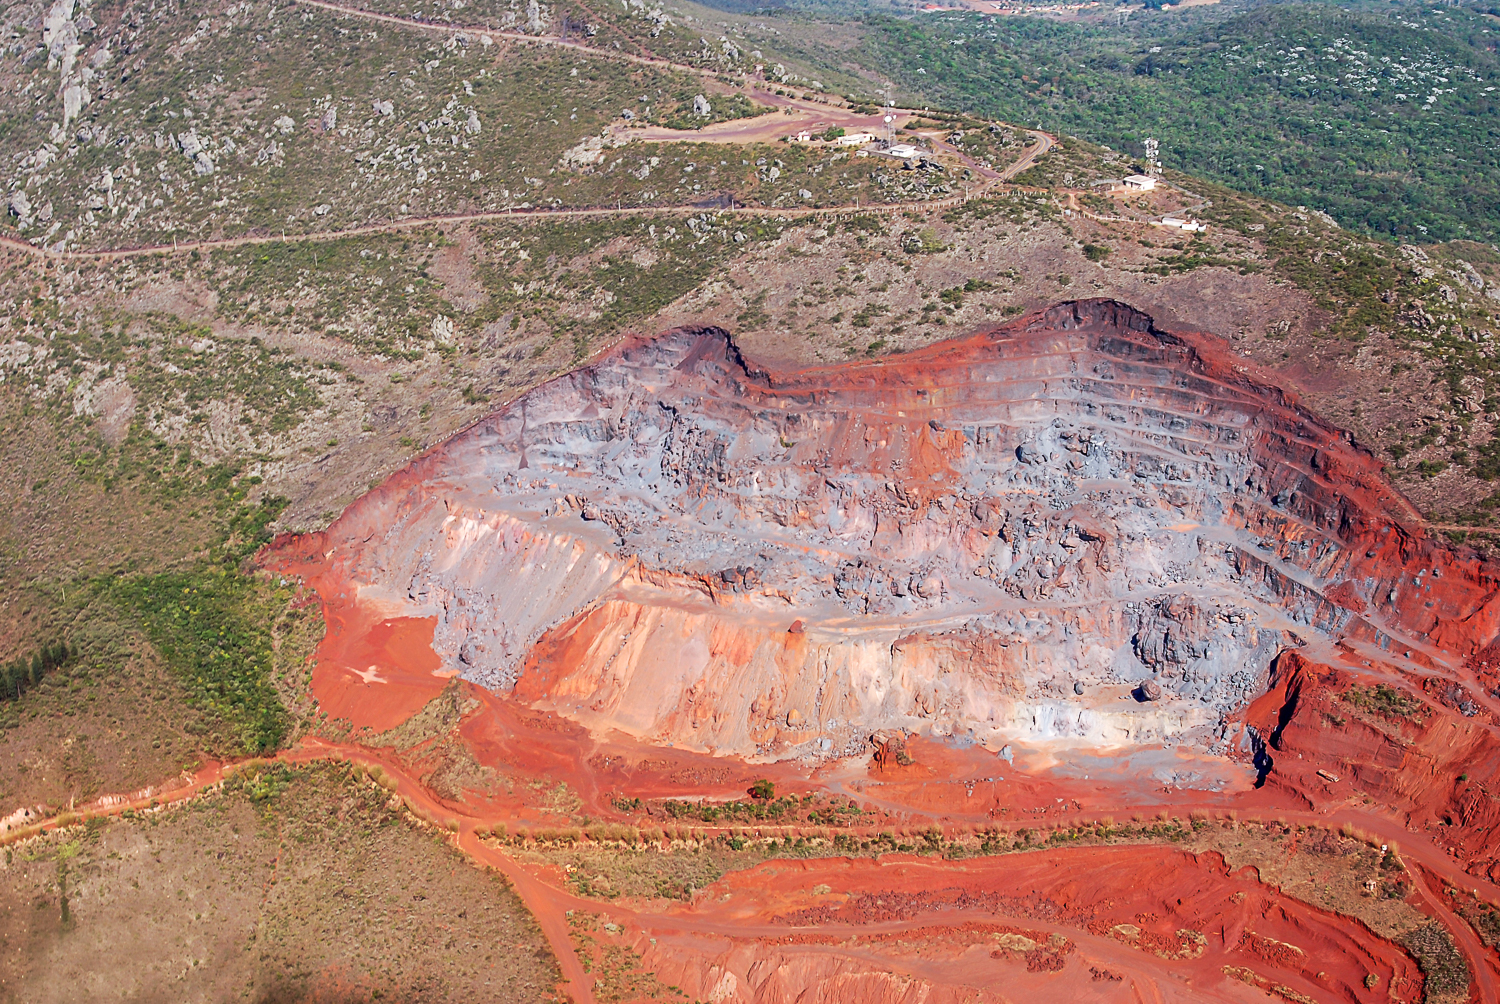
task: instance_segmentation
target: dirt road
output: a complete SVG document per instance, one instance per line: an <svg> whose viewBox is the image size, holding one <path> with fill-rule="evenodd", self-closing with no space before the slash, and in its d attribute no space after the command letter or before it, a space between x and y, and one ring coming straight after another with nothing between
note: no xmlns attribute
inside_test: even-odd
<svg viewBox="0 0 1500 1004"><path fill-rule="evenodd" d="M596 207L508 209L485 212L431 215L370 224L329 232L275 235L265 234L107 249L59 251L0 235L0 247L57 260L113 261L155 255L290 242L322 242L443 225L506 220L532 222L560 219L617 216L696 215L704 211L697 205L654 207ZM920 113L896 107L874 115L859 115L850 110L786 94L778 95L753 81L745 81L752 101L781 110L776 114L716 123L696 131L671 130L656 126L625 131L633 141L741 143L774 141L801 128L838 126L852 132L882 132L884 114L893 114L901 125ZM734 213L758 217L800 218L844 211L897 213L916 208L943 209L980 195L1025 170L1055 145L1055 138L1038 130L1026 130L1035 142L1013 163L999 173L982 168L964 153L941 140L929 140L970 167L982 179L963 195L936 200L810 208L736 207ZM483 35L519 42L573 49L589 55L697 75L716 76L707 70L655 58L589 47L562 38L422 21L372 12L318 0L294 0L298 3L362 19L418 30Z"/></svg>
<svg viewBox="0 0 1500 1004"><path fill-rule="evenodd" d="M382 769L414 812L440 826L458 825L449 839L473 861L504 873L535 917L559 964L566 993L578 1004L593 1004L593 980L581 961L569 932L568 909L603 910L658 933L676 932L692 937L782 938L800 929L779 924L760 930L729 910L646 912L584 899L476 836L475 829L512 821L469 816L436 797L391 754L359 746L310 740L273 758L293 765L331 759ZM1471 890L1493 901L1500 898L1500 887L1470 875L1426 837L1363 807L1345 806L1326 813L1276 810L1286 821L1334 828L1347 822L1380 839L1400 842L1403 857L1418 869L1417 898L1448 931L1470 966L1477 1000L1500 1004L1492 953L1426 883L1426 874ZM185 800L213 787L244 764L209 764L177 785L99 799L63 820L69 825ZM1033 918L990 912L972 917L962 912L943 912L940 920L926 913L920 920L880 925L815 924L819 935L843 933L863 935L921 927L953 927L972 920L1004 920L1051 932L1054 926ZM1165 988L1151 966L1144 966L1138 954L1107 939L1095 939L1072 928L1057 930L1087 948L1090 957L1141 973L1141 983ZM59 825L58 818L0 836L0 844L23 840ZM1192 792L1170 802L1178 812L1213 808ZM912 867L963 870L977 865L913 858ZM799 863L804 868L833 867L847 859L831 858ZM1028 824L1023 821L988 823L1001 829L1018 829ZM927 885L952 884L955 877L935 875ZM1068 820L1076 824L1089 814L1079 813Z"/></svg>
<svg viewBox="0 0 1500 1004"><path fill-rule="evenodd" d="M0 246L34 256L58 260L115 261L154 255L293 242L329 242L353 237L464 223L505 221L534 222L573 218L677 215L692 216L706 211L701 206L670 206L662 207L603 207L513 210L437 215L399 220L327 232L279 235L256 235L111 249L57 251L0 235ZM964 195L917 202L863 204L828 207L735 207L733 215L793 219L856 211L894 214L917 208L931 211L950 207L987 193L996 183L987 178ZM1050 148L1054 141L1047 133L1031 132L1039 141L1016 162L1027 167L1039 154L1038 147Z"/></svg>
<svg viewBox="0 0 1500 1004"><path fill-rule="evenodd" d="M485 27L426 21L384 14L320 0L292 0L297 4L321 9L378 23L382 23L415 30L451 35L462 34L501 40L573 50L588 55L645 66L701 76L715 76L714 72L683 64L679 64L658 58L588 46L574 40L551 35L537 35Z"/></svg>

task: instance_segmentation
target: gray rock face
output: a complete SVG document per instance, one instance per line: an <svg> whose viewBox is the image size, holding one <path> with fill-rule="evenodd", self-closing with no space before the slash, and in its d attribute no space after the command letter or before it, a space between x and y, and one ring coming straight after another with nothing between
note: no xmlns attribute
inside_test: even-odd
<svg viewBox="0 0 1500 1004"><path fill-rule="evenodd" d="M195 173L202 177L211 174L215 171L215 164L209 152L207 143L193 129L175 136L176 143L182 154L192 162Z"/></svg>
<svg viewBox="0 0 1500 1004"><path fill-rule="evenodd" d="M693 103L693 111L696 116L701 117L709 117L712 113L712 106L708 99L702 93L695 96Z"/></svg>
<svg viewBox="0 0 1500 1004"><path fill-rule="evenodd" d="M19 227L23 229L30 224L32 215L32 207L26 192L22 189L18 189L11 194L8 203L10 214L17 219Z"/></svg>
<svg viewBox="0 0 1500 1004"><path fill-rule="evenodd" d="M1350 595L1384 595L1338 536L1351 504L1308 474L1305 441L1357 462L1328 429L1247 378L1210 376L1196 350L1117 303L1087 301L903 357L783 374L764 373L745 361L725 332L705 328L627 343L600 362L539 387L423 460L385 500L356 504L330 531L326 551L344 553L361 592L437 618L434 645L446 665L480 683L519 694L594 727L752 755L791 711L862 737L881 727L1064 743L1135 743L1209 729L1264 689L1271 660L1286 647L1397 631Z"/></svg>

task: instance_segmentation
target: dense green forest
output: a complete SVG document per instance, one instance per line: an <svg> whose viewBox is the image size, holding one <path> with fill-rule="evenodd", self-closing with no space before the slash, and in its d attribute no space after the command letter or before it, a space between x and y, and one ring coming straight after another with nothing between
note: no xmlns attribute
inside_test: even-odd
<svg viewBox="0 0 1500 1004"><path fill-rule="evenodd" d="M873 15L868 18L867 61L891 72L905 89L940 106L996 116L1072 135L1138 154L1146 136L1158 138L1166 166L1222 182L1241 191L1325 210L1344 226L1384 236L1422 240L1500 240L1500 18L1461 8L1426 9L1403 5L1380 12L1298 4L1227 8L1187 20L1177 13L1139 11L1123 23L1093 24L1045 19L948 13L907 20Z"/></svg>

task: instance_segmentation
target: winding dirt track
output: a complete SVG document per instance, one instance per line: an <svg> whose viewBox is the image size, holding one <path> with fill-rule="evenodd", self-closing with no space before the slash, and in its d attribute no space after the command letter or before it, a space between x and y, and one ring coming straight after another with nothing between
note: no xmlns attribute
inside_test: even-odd
<svg viewBox="0 0 1500 1004"><path fill-rule="evenodd" d="M360 745L311 739L270 759L294 765L336 759L384 771L410 809L440 826L451 820L458 824L450 842L477 864L502 872L533 914L559 964L564 991L575 1004L594 1004L594 980L582 963L569 932L568 910L606 911L615 918L633 920L646 930L731 939L764 938L774 942L805 932L824 936L893 933L937 926L955 928L969 922L1009 922L1074 939L1092 957L1140 974L1148 987L1161 977L1146 955L1077 929L1003 911L948 910L907 920L857 924L840 923L755 925L731 915L639 912L617 903L604 904L577 896L561 883L522 864L504 850L477 837L476 828L512 821L470 816L435 797L396 757ZM1428 882L1428 874L1493 900L1500 899L1500 885L1468 874L1422 833L1406 830L1394 819L1346 806L1328 813L1275 809L1273 814L1287 822L1333 829L1348 822L1381 839L1399 843L1415 883L1416 896L1453 937L1473 976L1473 999L1489 1004L1500 1002L1495 973L1495 952L1482 945L1468 924L1449 910ZM186 801L219 784L242 765L209 763L179 785L118 796L105 796L78 810L68 825ZM24 840L59 826L57 818L0 836L0 845ZM1204 809L1202 799L1187 791L1167 805L1180 812ZM1036 823L1021 820L989 823L1001 829L1019 829ZM1080 813L1062 822L1080 823L1097 814ZM928 859L914 859L915 866L932 867ZM848 956L869 962L863 954ZM908 975L923 975L913 967ZM882 955L882 966L892 961Z"/></svg>
<svg viewBox="0 0 1500 1004"><path fill-rule="evenodd" d="M322 242L443 225L501 221L537 222L574 218L693 215L706 211L697 205L651 207L596 207L515 209L415 217L325 232L273 235L257 235L115 248L59 251L0 235L0 247L54 260L114 261L163 254L296 242ZM643 134L642 141L719 142L748 142L772 133L779 134L810 120L860 129L875 128L882 116L860 116L844 109L775 93L747 81L752 97L764 104L793 111L795 115L769 115L723 123L701 133L676 132L670 135ZM896 213L916 208L931 210L951 207L983 194L1023 172L1055 145L1056 139L1044 131L1026 129L1034 141L1012 164L997 173L982 166L938 136L927 136L930 143L962 161L981 179L962 195L935 200L815 207L735 207L733 214L754 217L804 218L849 211ZM371 21L414 30L472 34L575 51L579 54L707 77L716 76L711 71L655 58L585 46L556 36L535 36L486 28L424 22L316 0L294 0L300 4ZM902 120L921 113L910 109L891 109Z"/></svg>
<svg viewBox="0 0 1500 1004"><path fill-rule="evenodd" d="M426 216L325 232L279 235L256 235L114 249L57 251L0 235L0 246L47 259L113 261L164 254L280 243L335 241L351 237L403 231L429 226L495 221L536 222L573 218L620 217L673 215L692 216L706 211L702 206L608 207L514 210ZM916 208L931 210L947 208L980 196L995 185L987 179L965 195L936 200L902 203L853 204L821 207L736 207L731 215L755 217L798 218L823 216L844 212L879 212L893 214ZM1054 141L1049 135L1032 132L1039 142L1017 161L1023 171L1040 154L1039 148L1050 148Z"/></svg>

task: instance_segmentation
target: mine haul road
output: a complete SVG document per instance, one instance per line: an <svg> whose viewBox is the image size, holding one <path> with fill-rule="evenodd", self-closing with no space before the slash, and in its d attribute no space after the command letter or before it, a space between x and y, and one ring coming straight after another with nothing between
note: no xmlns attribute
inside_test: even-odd
<svg viewBox="0 0 1500 1004"><path fill-rule="evenodd" d="M859 935L938 927L954 928L976 921L1013 924L1065 935L1096 957L1140 976L1148 983L1174 979L1170 961L1156 967L1151 956L1074 928L1055 925L1029 917L963 910L924 914L909 920L868 924L746 925L742 920L637 911L613 902L606 904L578 897L561 883L522 864L505 850L478 837L475 829L514 821L471 816L438 798L389 751L371 749L357 744L308 739L298 746L248 763L281 762L297 766L330 759L383 770L415 818L441 829L448 819L459 823L446 839L479 867L493 868L505 875L534 916L559 964L564 990L576 1004L595 1004L594 980L579 957L569 931L567 912L578 909L631 919L645 929L737 939L760 938L774 941L807 932ZM1487 1004L1500 1004L1495 971L1495 952L1483 946L1467 923L1453 913L1429 883L1428 875L1494 901L1500 900L1500 885L1469 874L1424 834L1405 829L1398 821L1354 805L1343 805L1325 812L1267 809L1282 821L1333 829L1348 824L1400 848L1419 899L1449 933L1470 969L1472 998ZM117 816L126 811L149 812L187 801L216 787L246 763L209 763L193 775L182 775L175 786L154 787L123 795L106 795L76 809L66 820L66 826L85 825L89 820ZM1229 811L1227 806L1207 804L1200 793L1186 792L1138 808L1148 811ZM0 836L0 845L18 843L59 827L58 817ZM1036 825L1031 821L990 821L998 829L1014 830ZM1060 822L1081 823L1101 814L1077 813ZM708 836L734 827L699 827ZM921 978L920 967L913 965L907 975ZM1120 805L1112 813L1131 812L1131 805Z"/></svg>

